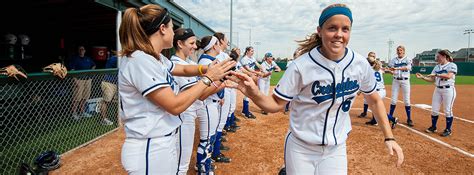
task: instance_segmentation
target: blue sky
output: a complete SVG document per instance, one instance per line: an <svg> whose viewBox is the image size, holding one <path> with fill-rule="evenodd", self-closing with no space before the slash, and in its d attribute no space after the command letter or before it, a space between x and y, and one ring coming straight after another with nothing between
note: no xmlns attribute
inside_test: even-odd
<svg viewBox="0 0 474 175"><path fill-rule="evenodd" d="M452 51L467 47L468 41L468 36L463 34L465 29L474 29L474 1L468 0L370 0L356 0L351 1L337 1L346 4L351 8L354 20L349 47L365 56L370 51L374 51L382 60L388 58L388 39L394 40L391 57L395 55L394 48L398 45L406 45L408 57L414 57L416 53L435 48L448 49ZM299 40L315 31L318 24L318 19L321 12L326 6L336 1L294 0L233 0L233 42L243 49L249 45L249 34L251 29L251 45L255 47L258 53L258 57L263 57L265 52L272 52L275 57L290 57L297 46L295 40ZM178 4L215 30L229 34L230 28L230 0L173 0ZM474 32L471 36L471 47L474 47ZM261 43L256 46L255 42Z"/></svg>

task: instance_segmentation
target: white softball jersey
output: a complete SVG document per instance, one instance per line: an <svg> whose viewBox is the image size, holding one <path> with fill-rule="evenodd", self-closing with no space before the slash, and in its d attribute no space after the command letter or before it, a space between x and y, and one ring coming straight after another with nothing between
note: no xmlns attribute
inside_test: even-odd
<svg viewBox="0 0 474 175"><path fill-rule="evenodd" d="M283 76L274 90L274 94L278 97L287 101L291 101L290 110L290 131L301 144L310 145L331 145L344 144L351 129L351 123L349 115L349 111L356 96L357 91L361 91L366 94L370 94L374 92L376 87L376 80L374 77L374 71L364 57L347 48L344 57L340 60L336 62L326 58L322 55L317 47L295 59Z"/></svg>
<svg viewBox="0 0 474 175"><path fill-rule="evenodd" d="M458 69L456 64L451 62L448 62L448 63L444 65L439 65L441 64L436 65L432 71L431 74L446 74L450 72L454 73L453 77L449 79L444 79L439 77L435 77L435 85L438 86L454 86L455 82L455 76L457 73L457 71Z"/></svg>
<svg viewBox="0 0 474 175"><path fill-rule="evenodd" d="M257 62L255 58L253 57L249 57L245 55L245 56L241 58L240 62L242 67L247 66L252 70L255 70L256 62Z"/></svg>
<svg viewBox="0 0 474 175"><path fill-rule="evenodd" d="M273 60L270 64L265 61L263 61L263 63L261 65L263 70L261 71L265 73L274 71L278 65L277 65ZM271 78L271 74L270 76L262 78L261 79L265 81L269 81Z"/></svg>
<svg viewBox="0 0 474 175"><path fill-rule="evenodd" d="M159 137L168 135L177 129L181 125L181 120L177 117L167 112L161 107L156 105L145 97L150 93L160 88L171 87L176 95L179 90L175 84L171 74L175 65L164 56L160 54L160 60L155 59L154 57L142 51L136 51L131 54L131 57L125 57L121 60L118 78L118 84L121 106L122 119L124 123L124 127L127 138L134 138L141 139Z"/></svg>
<svg viewBox="0 0 474 175"><path fill-rule="evenodd" d="M173 76L173 77L178 88L180 92L185 90L190 87L198 83L198 77L189 77L177 76ZM175 64L184 65L193 65L191 61L191 63L185 61L179 57L173 55L170 60ZM199 100L197 100L187 109L190 110L194 111L196 110L204 107L203 104L203 102ZM197 65L195 62L194 65Z"/></svg>
<svg viewBox="0 0 474 175"><path fill-rule="evenodd" d="M412 60L405 56L404 58L400 58L396 57L391 59L388 64L388 66L392 68L406 67L409 69L407 70L395 70L393 76L395 78L404 78L409 79L410 77L410 72L412 68Z"/></svg>

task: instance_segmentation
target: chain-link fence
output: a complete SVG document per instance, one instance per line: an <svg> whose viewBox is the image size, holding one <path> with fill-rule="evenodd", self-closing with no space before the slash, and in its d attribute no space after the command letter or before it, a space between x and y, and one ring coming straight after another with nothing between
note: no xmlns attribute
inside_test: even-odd
<svg viewBox="0 0 474 175"><path fill-rule="evenodd" d="M30 74L27 80L17 81L11 78L0 77L0 131L1 135L0 142L0 174L15 174L21 162L33 164L34 158L42 152L48 150L52 150L61 154L84 144L113 130L118 127L117 113L118 109L117 90L117 69L105 69L107 70L84 71L69 72L67 78L61 80L47 73Z"/></svg>

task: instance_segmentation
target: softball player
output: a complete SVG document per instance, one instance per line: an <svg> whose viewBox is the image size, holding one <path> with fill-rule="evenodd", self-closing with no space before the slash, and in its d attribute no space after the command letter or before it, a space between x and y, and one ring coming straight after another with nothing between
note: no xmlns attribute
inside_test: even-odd
<svg viewBox="0 0 474 175"><path fill-rule="evenodd" d="M362 118L367 116L368 106L366 99L365 101L365 96L364 98L364 102L363 111L358 117ZM368 55L368 57L372 57L376 58L376 56L375 52L369 52ZM382 81L383 81L383 77L382 76ZM384 85L382 82L383 87ZM376 70L375 70L376 72L378 71ZM385 95L384 96L385 98Z"/></svg>
<svg viewBox="0 0 474 175"><path fill-rule="evenodd" d="M368 56L367 60L374 70L374 75L377 82L376 89L376 90L381 98L383 101L383 99L386 95L383 76L384 71L382 67L382 63L380 61L376 60L376 58L369 53L369 58ZM391 127L393 130L398 122L398 118L395 118L387 114L388 119L391 123ZM374 116L373 115L371 121L366 122L366 124L372 125L376 125L378 124ZM367 101L364 97L364 110L366 105L368 106ZM363 111L366 112L368 111Z"/></svg>
<svg viewBox="0 0 474 175"><path fill-rule="evenodd" d="M389 61L390 72L393 76L391 100L390 111L389 115L392 116L394 112L398 98L398 94L400 87L403 94L403 98L405 105L405 109L407 116L407 125L411 127L415 126L414 125L411 116L410 93L410 72L412 68L412 60L405 56L405 46L397 46L397 57L393 58Z"/></svg>
<svg viewBox="0 0 474 175"><path fill-rule="evenodd" d="M403 154L401 149L394 139L386 117L385 109L381 97L375 92L376 84L373 70L368 63L365 58L346 47L349 41L352 22L351 11L343 4L334 4L326 8L320 16L317 31L308 38L300 42L300 55L285 73L273 92L273 96L266 96L261 93L250 77L243 73L231 72L235 76L229 77L238 84L237 88L251 99L261 108L269 112L276 112L283 108L287 102L291 100L290 121L290 129L285 142L285 165L287 174L347 174L347 163L345 142L351 129L349 111L355 98L357 91L361 90L366 96L369 103L373 108L375 116L379 122L385 138L385 144L392 155L394 150L398 156L398 166L403 162Z"/></svg>
<svg viewBox="0 0 474 175"><path fill-rule="evenodd" d="M234 114L237 102L236 100L237 96L237 94L236 90L232 88L228 88L229 91L231 95L230 96L230 104L231 102L230 109L230 117L229 117L225 127L224 129L229 132L237 132L235 131L239 128L241 128L235 123L239 121L239 120ZM236 70L240 70L241 68L240 61L240 49L238 48L233 48L230 55L231 59L237 62L236 65Z"/></svg>
<svg viewBox="0 0 474 175"><path fill-rule="evenodd" d="M457 67L447 50L440 50L436 56L436 60L438 64L436 65L430 75L424 76L419 73L416 74L417 78L419 78L429 82L434 82L436 87L433 94L432 101L432 112L431 116L432 120L432 125L425 132L431 133L435 133L437 130L437 122L441 105L442 103L444 106L444 111L446 115L446 128L440 136L446 137L452 134L452 130L453 114L452 108L456 97L455 82L455 76L457 73Z"/></svg>
<svg viewBox="0 0 474 175"><path fill-rule="evenodd" d="M273 71L277 72L281 71L280 67L273 61L273 57L271 53L266 53L264 59L264 60L261 65L262 68L261 71L263 74L263 76L259 78L258 83L259 88L261 92L265 95L269 95L268 94L270 87L270 82L271 76ZM262 110L262 114L267 115L267 112L263 111Z"/></svg>
<svg viewBox="0 0 474 175"><path fill-rule="evenodd" d="M243 68L247 71L260 77L261 77L261 73L255 71L255 67L256 67L261 70L260 68L262 68L260 66L254 57L253 58L254 51L253 47L249 46L245 49L244 57L241 58L240 63ZM255 115L252 114L249 109L249 104L248 97L245 96L243 99L243 105L242 114L246 117L251 119L255 119L256 118Z"/></svg>
<svg viewBox="0 0 474 175"><path fill-rule="evenodd" d="M122 165L128 174L176 174L178 167L176 145L177 141L175 136L177 129L181 124L181 120L176 116L184 111L215 81L220 80L235 63L231 61L227 61L216 64L208 71L208 67L175 65L159 53L164 49L171 48L174 34L172 21L166 9L154 4L150 4L139 8L129 8L125 11L119 31L120 40L122 48L120 55L122 57L118 75L118 86L121 106L120 111L126 136L121 155ZM200 81L180 94L176 95L178 90L174 84L172 75L198 76L200 72L205 73Z"/></svg>
<svg viewBox="0 0 474 175"><path fill-rule="evenodd" d="M230 98L230 91L226 87L224 90L223 88L224 94L224 96L222 100L221 100L219 125L218 126L216 133L216 137L213 148L214 148L212 155L212 159L218 162L230 163L231 159L222 154L220 150L223 149L223 150L227 150L231 149L225 146L221 144L222 133L228 118L230 110L231 105ZM222 61L226 59L230 59L229 55L226 53L224 51L228 45L228 41L224 34L220 32L218 32L213 35L218 39L218 42L221 49L219 53L220 54L216 56L217 60Z"/></svg>
<svg viewBox="0 0 474 175"><path fill-rule="evenodd" d="M193 149L195 130L195 119L199 118L200 140L207 140L210 138L207 126L208 126L207 113L201 100L196 100L188 109L179 115L179 117L182 121L182 125L179 129L178 158L178 174L186 174L188 170ZM192 64L185 61L197 48L196 43L197 39L194 33L191 29L178 28L174 33L173 47L176 49L176 54L169 59L176 65L196 65L196 63ZM174 79L180 92L184 92L190 87L194 86L198 81L198 77L193 77L173 76ZM207 88L206 91L214 91L214 88ZM199 97L203 99L203 96Z"/></svg>
<svg viewBox="0 0 474 175"><path fill-rule="evenodd" d="M209 97L204 100L203 99L207 113L209 123L208 127L210 132L210 140L201 140L197 152L197 162L198 172L203 173L213 173L213 169L211 167L211 158L213 151L213 146L217 136L217 131L219 124L221 120L220 109L220 103L224 96L223 86L215 85L218 91L214 91ZM204 53L200 57L198 61L198 65L209 65L215 60L219 62L216 57L221 51L219 40L213 36L206 36L201 39L201 44L198 48L203 49Z"/></svg>

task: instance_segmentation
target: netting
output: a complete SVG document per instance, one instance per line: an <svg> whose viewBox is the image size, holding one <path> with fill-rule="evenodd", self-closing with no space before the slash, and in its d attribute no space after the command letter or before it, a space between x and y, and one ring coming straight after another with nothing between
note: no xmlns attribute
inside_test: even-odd
<svg viewBox="0 0 474 175"><path fill-rule="evenodd" d="M0 78L0 168L0 174L15 174L21 162L25 162L33 165L34 158L42 152L48 150L53 150L62 154L94 139L118 127L117 115L118 111L118 105L116 84L117 80L117 69L90 72L80 71L68 74L67 78L61 80L46 73L30 74L27 80L21 81L4 77Z"/></svg>

